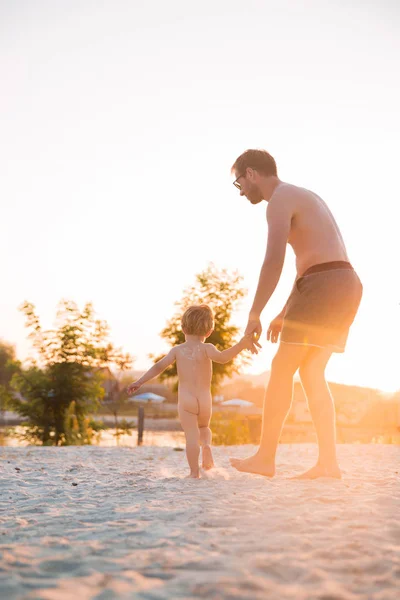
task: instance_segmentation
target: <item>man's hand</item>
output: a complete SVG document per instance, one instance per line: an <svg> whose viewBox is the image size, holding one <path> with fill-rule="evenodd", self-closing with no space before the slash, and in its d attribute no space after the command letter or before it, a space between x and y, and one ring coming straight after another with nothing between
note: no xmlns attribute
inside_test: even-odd
<svg viewBox="0 0 400 600"><path fill-rule="evenodd" d="M267 340L272 341L270 342L274 343L278 342L279 336L282 330L283 324L283 316L284 315L280 314L274 318L271 322L267 331Z"/></svg>
<svg viewBox="0 0 400 600"><path fill-rule="evenodd" d="M245 332L244 336L251 336L253 340L253 341L258 342L262 332L262 326L259 317L254 317L250 315L249 318L247 326Z"/></svg>
<svg viewBox="0 0 400 600"><path fill-rule="evenodd" d="M130 384L126 389L128 395L130 395L138 390L143 385L137 381Z"/></svg>

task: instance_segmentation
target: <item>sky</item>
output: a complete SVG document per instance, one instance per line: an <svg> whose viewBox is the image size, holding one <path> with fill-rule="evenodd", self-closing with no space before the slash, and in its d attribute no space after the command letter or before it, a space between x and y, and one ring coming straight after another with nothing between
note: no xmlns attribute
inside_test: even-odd
<svg viewBox="0 0 400 600"><path fill-rule="evenodd" d="M31 354L20 306L25 299L33 303L45 328L53 325L57 303L64 297L82 306L91 300L99 317L110 323L112 341L135 357L135 370L151 367L150 356L168 349L159 334L175 310L174 304L209 263L241 273L248 293L232 319L244 331L266 248L266 202L252 207L232 185L231 164L247 148L265 148L276 158L280 179L315 191L328 203L342 231L351 260L364 285L364 296L344 355L334 355L326 372L331 381L375 387L389 392L400 388L400 313L399 226L396 218L399 200L398 172L400 125L399 33L400 8L396 0L346 2L339 0L204 0L200 3L120 0L14 2L1 0L0 5L0 119L2 292L0 298L0 338L14 344L21 361ZM293 252L288 249L281 279L262 316L264 330L284 305L295 276ZM276 347L263 340L263 349L246 371L259 374L269 369Z"/></svg>

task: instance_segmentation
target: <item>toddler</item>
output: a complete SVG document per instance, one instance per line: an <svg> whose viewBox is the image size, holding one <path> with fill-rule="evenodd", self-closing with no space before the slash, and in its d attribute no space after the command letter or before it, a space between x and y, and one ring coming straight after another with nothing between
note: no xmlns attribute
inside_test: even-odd
<svg viewBox="0 0 400 600"><path fill-rule="evenodd" d="M212 361L219 363L227 363L245 349L257 354L260 345L249 336L243 337L237 344L221 352L212 343L205 343L205 339L210 336L214 328L214 320L212 311L207 304L190 306L184 313L181 321L185 342L172 348L166 356L156 363L139 379L131 384L127 389L128 394L135 392L145 383L161 373L176 360L179 384L178 391L178 412L181 424L185 434L186 442L186 454L190 469L189 478L199 478L199 463L200 445L202 449L202 467L207 470L214 466L211 445L212 434L209 426L212 412L211 380L212 376Z"/></svg>

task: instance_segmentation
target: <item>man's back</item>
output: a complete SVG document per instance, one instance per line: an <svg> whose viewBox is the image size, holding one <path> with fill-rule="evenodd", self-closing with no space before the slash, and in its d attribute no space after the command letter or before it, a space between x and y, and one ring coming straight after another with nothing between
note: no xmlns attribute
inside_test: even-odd
<svg viewBox="0 0 400 600"><path fill-rule="evenodd" d="M349 260L343 239L337 224L331 212L325 202L316 194L306 189L282 182L276 189L269 203L278 202L284 202L289 205L292 215L291 226L288 241L295 253L297 274L301 275L310 267L317 264L335 261L345 261Z"/></svg>

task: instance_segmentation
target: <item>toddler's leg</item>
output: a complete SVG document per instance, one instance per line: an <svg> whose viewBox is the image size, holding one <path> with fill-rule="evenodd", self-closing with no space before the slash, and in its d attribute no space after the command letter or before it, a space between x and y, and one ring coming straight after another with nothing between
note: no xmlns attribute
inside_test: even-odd
<svg viewBox="0 0 400 600"><path fill-rule="evenodd" d="M212 434L211 429L207 426L203 427L200 427L200 443L202 447L202 466L205 470L209 470L215 466L214 463L211 448Z"/></svg>
<svg viewBox="0 0 400 600"><path fill-rule="evenodd" d="M210 446L211 444L212 438L212 434L211 429L207 426L201 426L199 423L200 439L200 445L203 446Z"/></svg>
<svg viewBox="0 0 400 600"><path fill-rule="evenodd" d="M198 424L198 419L197 415L188 412L182 409L179 413L181 424L185 434L186 440L186 454L190 469L190 478L199 478L199 464L200 442L200 436Z"/></svg>
<svg viewBox="0 0 400 600"><path fill-rule="evenodd" d="M214 463L211 449L212 433L209 426L211 417L211 401L206 397L204 402L200 402L200 412L198 421L200 432L200 443L202 447L202 466L206 471L214 467Z"/></svg>

